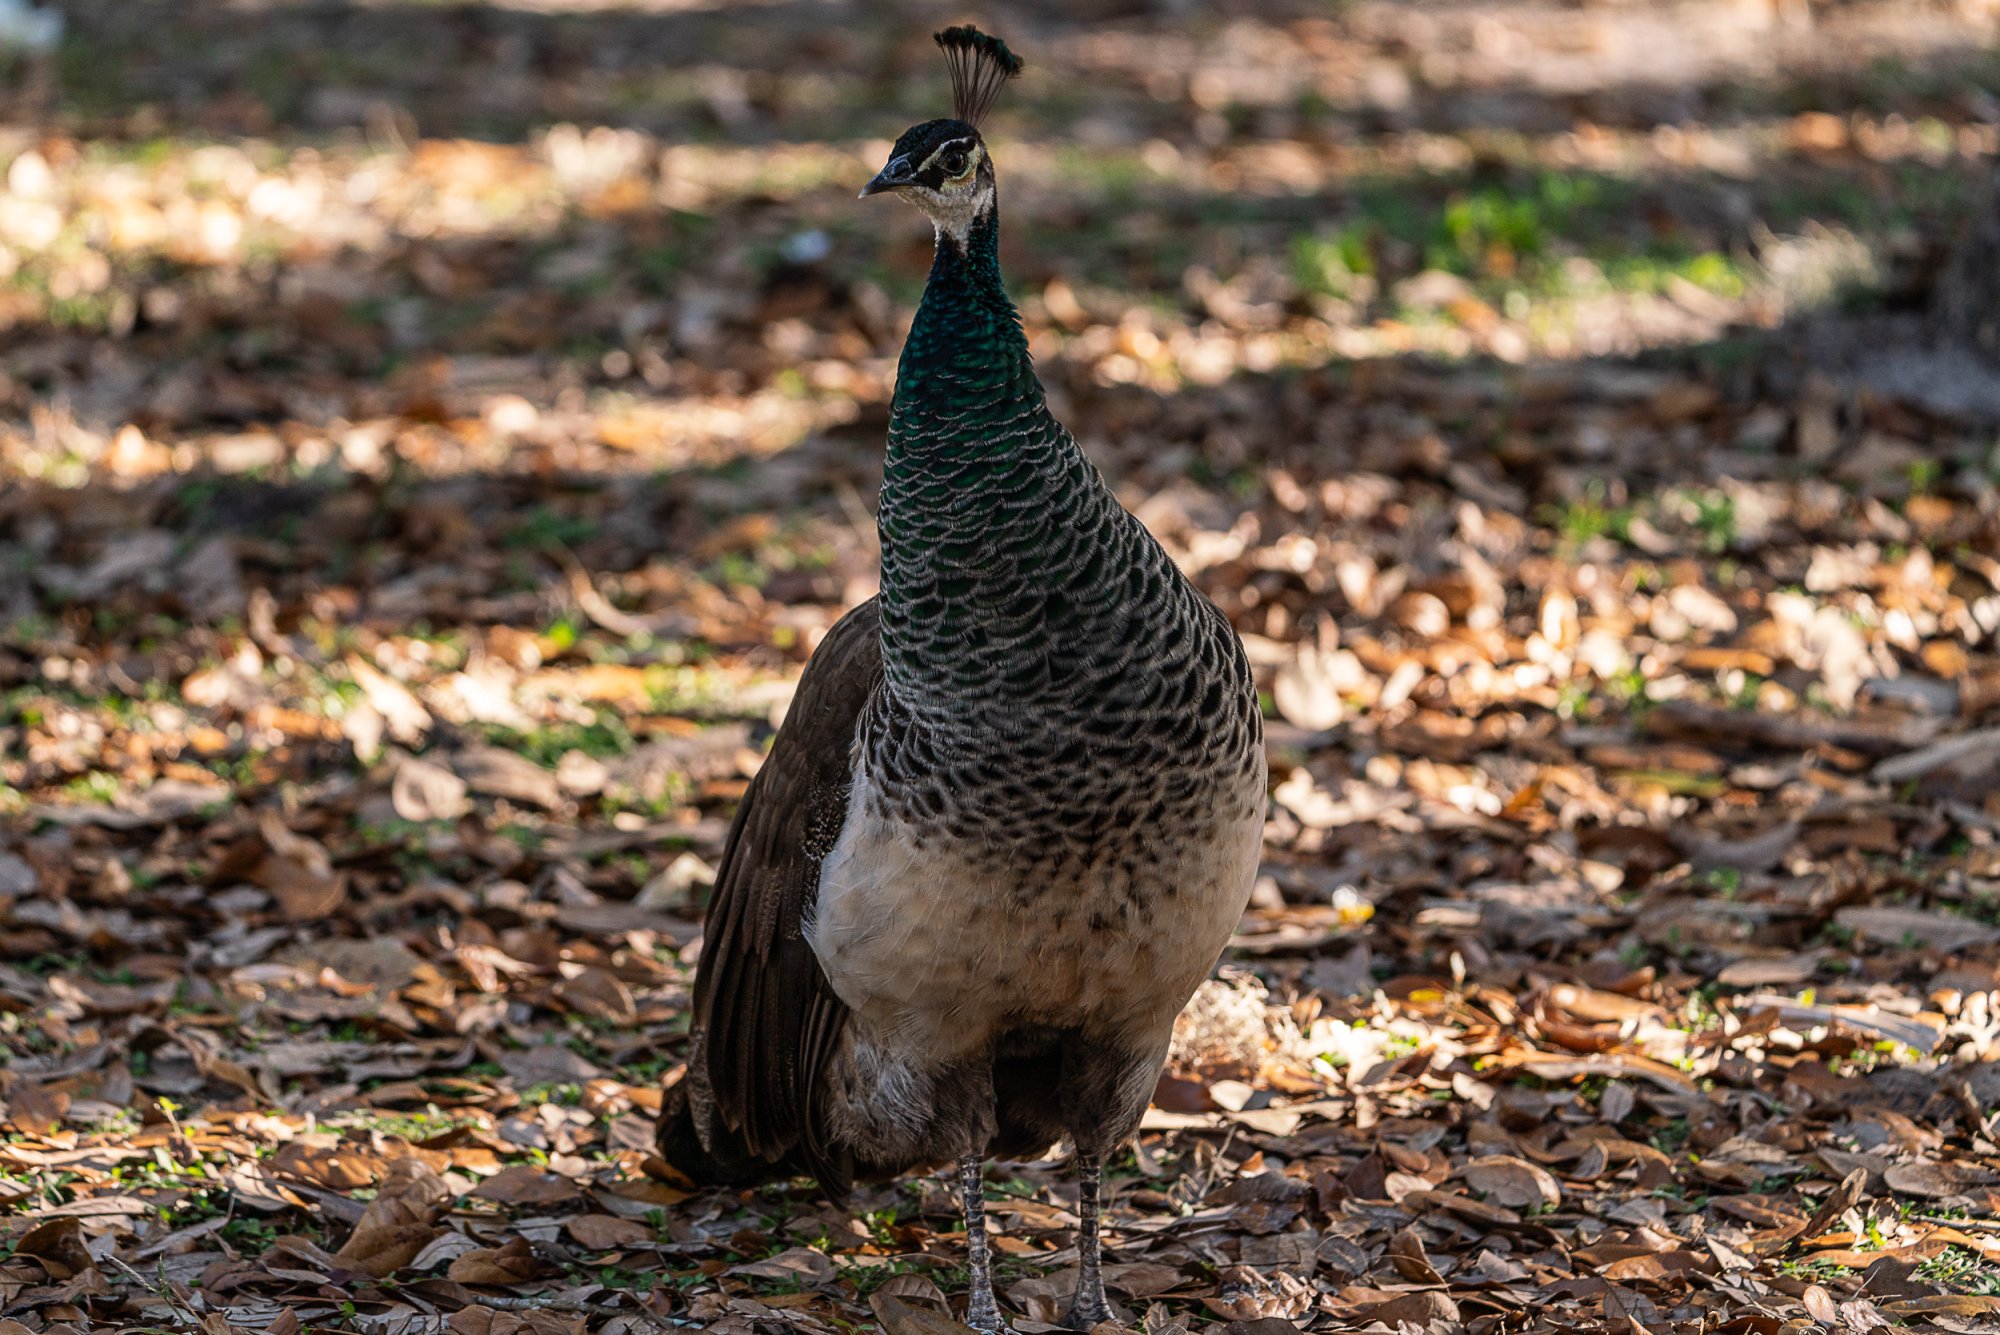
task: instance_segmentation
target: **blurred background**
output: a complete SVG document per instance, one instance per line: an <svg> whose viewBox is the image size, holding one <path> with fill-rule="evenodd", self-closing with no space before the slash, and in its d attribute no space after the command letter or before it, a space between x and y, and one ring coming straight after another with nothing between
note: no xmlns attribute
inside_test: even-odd
<svg viewBox="0 0 2000 1335"><path fill-rule="evenodd" d="M163 1096L263 1109L417 1141L480 1116L575 1174L639 1165L656 1080L677 1070L688 948L727 819L818 636L875 585L873 509L896 354L929 264L930 231L910 209L854 197L900 131L949 107L933 29L973 19L1027 58L987 127L1002 181L1005 266L1057 415L1245 636L1268 696L1275 796L1266 867L1231 974L1182 1043L1164 1098L1192 1117L1395 1077L1383 1104L1419 1120L1507 1064L1540 1060L1538 1094L1678 1151L1725 1146L1776 1101L1827 1113L1793 1147L1823 1145L1837 1107L1961 1116L1943 1059L1991 1073L2000 990L2000 377L1994 164L2000 148L2000 5L1991 0L1093 0L953 6L721 0L0 0L0 1011L18 1132L111 1144ZM1806 1214L1881 1136L1845 1130L1832 1153L1762 1187ZM1260 1142L1248 1124L1232 1152L1185 1135L1156 1150L1222 1184ZM1703 1289L1628 1309L1661 1329L1728 1304ZM1644 1190L1756 1189L1673 1160ZM21 1160L18 1199L52 1208L80 1190ZM173 1179L119 1199L173 1198L180 1224L208 1188ZM1946 1241L1930 1292L1993 1258ZM310 1231L326 1207L276 1198L277 1225ZM1857 1294L1853 1252L1808 1277ZM143 1211L119 1244L159 1238Z"/></svg>

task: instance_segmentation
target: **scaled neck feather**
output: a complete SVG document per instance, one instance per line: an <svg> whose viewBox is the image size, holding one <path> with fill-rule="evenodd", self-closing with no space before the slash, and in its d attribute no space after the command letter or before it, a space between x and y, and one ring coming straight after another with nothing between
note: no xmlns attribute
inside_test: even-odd
<svg viewBox="0 0 2000 1335"><path fill-rule="evenodd" d="M938 446L971 444L979 423L971 420L941 434L935 418L942 412L954 419L966 410L995 407L1016 399L1040 406L1042 399L1017 311L1006 292L998 257L998 209L989 197L985 208L962 221L936 218L936 246L933 266L899 363L889 443L891 469L899 453Z"/></svg>
<svg viewBox="0 0 2000 1335"><path fill-rule="evenodd" d="M880 509L884 659L889 685L906 698L957 695L952 682L973 685L968 658L1012 650L1040 662L1042 641L1069 630L1051 615L1059 590L1086 572L1075 568L1076 539L1108 524L1114 504L1070 436L1048 412L1017 312L1006 293L999 266L997 210L990 207L971 221L962 244L941 230L930 278L899 363Z"/></svg>

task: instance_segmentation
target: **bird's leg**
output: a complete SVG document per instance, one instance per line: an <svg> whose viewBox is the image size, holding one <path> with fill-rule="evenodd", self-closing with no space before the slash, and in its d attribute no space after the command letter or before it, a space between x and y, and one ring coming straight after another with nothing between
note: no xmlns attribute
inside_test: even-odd
<svg viewBox="0 0 2000 1335"><path fill-rule="evenodd" d="M969 1154L959 1160L958 1167L967 1235L970 1284L966 1324L983 1335L999 1335L1007 1329L1002 1323L992 1285L991 1258L986 1229L983 1196L983 1158Z"/></svg>
<svg viewBox="0 0 2000 1335"><path fill-rule="evenodd" d="M1079 1153L1076 1158L1078 1178L1078 1212L1080 1223L1078 1244L1080 1269L1077 1289L1062 1324L1072 1329L1087 1331L1098 1323L1114 1319L1105 1295L1101 1266L1100 1210L1101 1161L1099 1155Z"/></svg>

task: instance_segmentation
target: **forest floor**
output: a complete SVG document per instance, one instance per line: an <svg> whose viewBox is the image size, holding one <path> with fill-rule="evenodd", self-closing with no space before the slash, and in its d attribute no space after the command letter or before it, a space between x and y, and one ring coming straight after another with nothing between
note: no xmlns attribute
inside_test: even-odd
<svg viewBox="0 0 2000 1335"><path fill-rule="evenodd" d="M1263 876L1223 972L1187 1015L1146 1129L1109 1175L1110 1288L1147 1331L1785 1332L2000 1328L2000 407L1993 376L1927 350L1918 312L2000 146L2000 10L1989 0L1253 3L1225 22L1180 4L1097 1L985 15L1030 61L991 124L1005 200L1005 259L1053 405L1127 500L1242 631L1267 692L1274 795ZM873 505L896 352L928 263L928 231L908 209L853 197L900 130L945 108L929 30L960 12L785 0L746 6L68 1L65 44L0 74L0 1331L406 1332L935 1331L964 1294L963 1231L939 1181L882 1186L837 1211L805 1187L694 1193L649 1155L652 1113L680 1068L699 908L733 809L813 644L875 581ZM1060 1311L1075 1263L1073 1192L1058 1164L998 1164L991 1179L1005 1305L1028 1333Z"/></svg>

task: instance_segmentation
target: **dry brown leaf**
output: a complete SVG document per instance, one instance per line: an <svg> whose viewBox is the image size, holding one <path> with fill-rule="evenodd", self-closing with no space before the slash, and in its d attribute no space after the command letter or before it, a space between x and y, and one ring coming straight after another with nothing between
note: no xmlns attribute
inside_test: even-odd
<svg viewBox="0 0 2000 1335"><path fill-rule="evenodd" d="M414 1260L441 1231L431 1223L408 1218L403 1222L364 1221L335 1255L344 1267L377 1278L387 1278Z"/></svg>
<svg viewBox="0 0 2000 1335"><path fill-rule="evenodd" d="M37 1224L15 1240L13 1250L18 1255L35 1258L53 1280L66 1280L96 1269L96 1264L89 1252L87 1240L81 1221L74 1216L60 1216Z"/></svg>
<svg viewBox="0 0 2000 1335"><path fill-rule="evenodd" d="M1491 1201L1486 1201L1456 1192L1448 1193L1429 1190L1414 1190L1403 1196L1399 1202L1405 1206L1426 1209L1441 1209L1478 1224L1490 1227L1506 1227L1522 1224L1522 1217L1518 1212Z"/></svg>
<svg viewBox="0 0 2000 1335"><path fill-rule="evenodd" d="M941 1288L927 1275L905 1272L890 1276L875 1292L880 1295L904 1300L922 1308L945 1314L949 1314L949 1303Z"/></svg>
<svg viewBox="0 0 2000 1335"><path fill-rule="evenodd" d="M1740 1006L1747 1011L1765 1008L1774 1009L1786 1025L1798 1029L1821 1025L1838 1025L1875 1038L1891 1040L1925 1054L1933 1051L1942 1037L1942 1023L1931 1023L1921 1016L1913 1017L1893 1014L1872 1006L1830 1006L1800 1003L1781 996L1759 995L1744 999Z"/></svg>
<svg viewBox="0 0 2000 1335"><path fill-rule="evenodd" d="M1660 1014L1658 1007L1615 993L1567 984L1560 984L1548 990L1548 1003L1585 1022L1622 1022Z"/></svg>
<svg viewBox="0 0 2000 1335"><path fill-rule="evenodd" d="M5 1109L8 1122L18 1131L31 1136L47 1136L61 1124L71 1105L71 1095L65 1091L52 1089L39 1083L24 1080L16 1083L7 1091Z"/></svg>
<svg viewBox="0 0 2000 1335"><path fill-rule="evenodd" d="M346 667L364 693L367 702L386 725L389 733L397 742L409 745L419 741L432 725L431 715L409 689L358 655L350 655L345 661Z"/></svg>
<svg viewBox="0 0 2000 1335"><path fill-rule="evenodd" d="M1717 976L1717 981L1731 987L1769 987L1806 982L1815 976L1827 956L1822 951L1807 951L1776 956L1739 959L1725 966Z"/></svg>
<svg viewBox="0 0 2000 1335"><path fill-rule="evenodd" d="M1420 1329L1431 1329L1443 1323L1456 1323L1460 1317L1457 1303L1444 1293L1433 1290L1421 1290L1363 1309L1362 1316L1371 1323L1378 1322L1390 1329L1400 1328L1406 1323Z"/></svg>
<svg viewBox="0 0 2000 1335"><path fill-rule="evenodd" d="M440 1211L451 1203L454 1194L450 1186L422 1157L407 1155L389 1163L382 1175L375 1204L385 1200L405 1202L417 1210L433 1212Z"/></svg>
<svg viewBox="0 0 2000 1335"><path fill-rule="evenodd" d="M1443 1284L1443 1279L1430 1263L1422 1238L1414 1228L1405 1228L1391 1237L1388 1247L1388 1255L1399 1274L1413 1283L1428 1284Z"/></svg>
<svg viewBox="0 0 2000 1335"><path fill-rule="evenodd" d="M453 1195L436 1172L421 1160L411 1157L394 1161L384 1174L376 1198L368 1203L352 1234L335 1255L345 1267L383 1279L407 1265L442 1231L434 1223Z"/></svg>
<svg viewBox="0 0 2000 1335"><path fill-rule="evenodd" d="M1296 1319L1312 1309L1316 1296L1310 1285L1297 1275L1280 1270L1267 1273L1237 1264L1218 1273L1219 1291L1213 1296L1206 1296L1201 1300L1211 1311L1228 1320L1253 1320L1273 1316Z"/></svg>
<svg viewBox="0 0 2000 1335"><path fill-rule="evenodd" d="M480 746L461 751L452 757L451 767L472 792L551 810L559 808L565 799L553 773L512 752L493 747Z"/></svg>
<svg viewBox="0 0 2000 1335"><path fill-rule="evenodd" d="M1280 669L1272 681L1273 698L1280 715L1290 723L1307 730L1322 731L1339 725L1346 713L1341 694L1357 690L1365 671L1351 653L1340 652L1336 635L1325 625L1317 643L1301 643L1292 661Z"/></svg>
<svg viewBox="0 0 2000 1335"><path fill-rule="evenodd" d="M466 783L458 776L442 766L414 757L404 757L397 764L391 787L392 806L399 818L416 822L425 822L456 819L471 809Z"/></svg>
<svg viewBox="0 0 2000 1335"><path fill-rule="evenodd" d="M600 1185L592 1189L592 1197L604 1211L628 1219L644 1219L653 1212L670 1208L688 1199L692 1193L663 1182L644 1180L633 1180Z"/></svg>
<svg viewBox="0 0 2000 1335"><path fill-rule="evenodd" d="M391 1162L382 1173L375 1198L367 1203L350 1237L334 1256L347 1267L383 1278L408 1264L439 1232L434 1223L453 1197L452 1191L429 1165L413 1155Z"/></svg>
<svg viewBox="0 0 2000 1335"><path fill-rule="evenodd" d="M1230 1321L1220 1328L1222 1335L1298 1335L1302 1328L1294 1322L1281 1317L1266 1317L1258 1319Z"/></svg>
<svg viewBox="0 0 2000 1335"><path fill-rule="evenodd" d="M1133 1298L1148 1298L1179 1287L1186 1281L1178 1267L1150 1262L1107 1264L1103 1269L1106 1288Z"/></svg>
<svg viewBox="0 0 2000 1335"><path fill-rule="evenodd" d="M632 1024L637 1015L636 1003L630 990L618 977L605 969L584 968L559 983L554 990L555 997L572 1011L614 1024Z"/></svg>
<svg viewBox="0 0 2000 1335"><path fill-rule="evenodd" d="M1838 910L1834 916L1837 923L1868 939L1885 945L1898 946L1911 942L1923 947L1943 951L1956 951L2000 941L2000 929L1962 917L1935 911L1897 907L1852 906Z"/></svg>
<svg viewBox="0 0 2000 1335"><path fill-rule="evenodd" d="M497 1248L484 1248L466 1252L454 1258L447 1268L447 1278L458 1283L508 1287L522 1284L534 1278L539 1266L532 1246L525 1238L513 1237Z"/></svg>
<svg viewBox="0 0 2000 1335"><path fill-rule="evenodd" d="M585 1316L552 1310L501 1311L475 1304L461 1309L448 1318L448 1326L454 1335L583 1335L589 1325Z"/></svg>
<svg viewBox="0 0 2000 1335"><path fill-rule="evenodd" d="M1543 1079L1558 1080L1592 1076L1616 1077L1641 1077L1653 1083L1692 1093L1700 1091L1697 1082L1683 1072L1655 1059L1628 1053L1607 1053L1598 1056L1566 1058L1535 1054L1521 1061L1521 1068Z"/></svg>
<svg viewBox="0 0 2000 1335"><path fill-rule="evenodd" d="M582 1193L578 1184L564 1177L528 1166L518 1164L506 1168L477 1186L471 1194L476 1197L511 1205L545 1205L574 1199Z"/></svg>
<svg viewBox="0 0 2000 1335"><path fill-rule="evenodd" d="M1473 1159L1462 1168L1461 1174L1472 1189L1483 1193L1494 1203L1518 1209L1551 1208L1561 1203L1561 1189L1554 1177L1537 1165L1515 1156L1491 1155Z"/></svg>
<svg viewBox="0 0 2000 1335"><path fill-rule="evenodd" d="M279 1146L267 1162L271 1170L288 1178L340 1192L371 1186L386 1167L383 1157L350 1144L329 1146L312 1144L303 1138Z"/></svg>
<svg viewBox="0 0 2000 1335"><path fill-rule="evenodd" d="M1798 1238L1810 1240L1823 1234L1860 1200L1865 1190L1868 1174L1865 1169L1857 1169L1845 1177L1822 1202L1799 1231Z"/></svg>
<svg viewBox="0 0 2000 1335"><path fill-rule="evenodd" d="M564 1226L566 1232L581 1246L589 1250L601 1251L613 1248L644 1245L654 1240L653 1230L639 1221L603 1214L586 1214L567 1219Z"/></svg>
<svg viewBox="0 0 2000 1335"><path fill-rule="evenodd" d="M880 1324L884 1335L972 1335L970 1328L935 1310L887 1292L885 1287L870 1297L870 1307Z"/></svg>
<svg viewBox="0 0 2000 1335"><path fill-rule="evenodd" d="M822 1252L812 1248L795 1247L762 1259L730 1266L725 1273L734 1276L794 1281L804 1284L823 1283L833 1278L836 1272L833 1262Z"/></svg>
<svg viewBox="0 0 2000 1335"><path fill-rule="evenodd" d="M1945 1198L1963 1195L1975 1187L1991 1185L1996 1181L1994 1174L1966 1165L1927 1160L1893 1163L1882 1174L1887 1187L1899 1194L1927 1198Z"/></svg>
<svg viewBox="0 0 2000 1335"><path fill-rule="evenodd" d="M1711 1272L1717 1267L1713 1258L1696 1252L1675 1249L1619 1258L1599 1268L1598 1273L1605 1279L1623 1283L1658 1284L1687 1271Z"/></svg>
<svg viewBox="0 0 2000 1335"><path fill-rule="evenodd" d="M1882 1302L1882 1310L1887 1314L1901 1318L1940 1316L1974 1318L2000 1314L2000 1295L1943 1294Z"/></svg>

